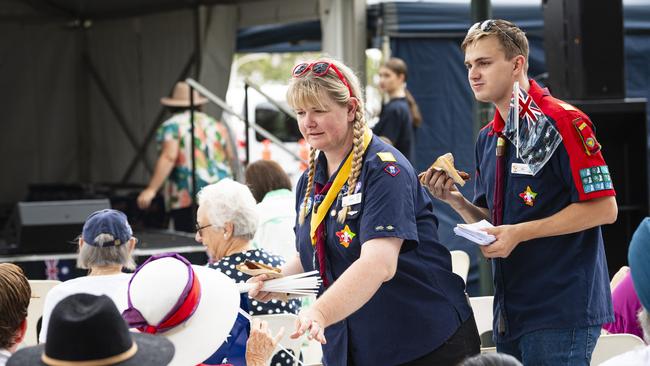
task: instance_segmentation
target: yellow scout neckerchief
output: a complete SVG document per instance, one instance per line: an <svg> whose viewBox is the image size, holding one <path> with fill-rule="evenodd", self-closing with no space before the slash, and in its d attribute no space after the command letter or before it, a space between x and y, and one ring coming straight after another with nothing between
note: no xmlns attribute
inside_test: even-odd
<svg viewBox="0 0 650 366"><path fill-rule="evenodd" d="M351 151L343 165L339 170L335 178L322 203L318 207L318 211L313 204L310 225L310 237L313 247L316 243L316 238L315 234L317 228L323 220L338 195L344 184L347 181L351 171L353 151ZM369 128L365 128L362 154L364 153L370 142L373 135Z"/></svg>

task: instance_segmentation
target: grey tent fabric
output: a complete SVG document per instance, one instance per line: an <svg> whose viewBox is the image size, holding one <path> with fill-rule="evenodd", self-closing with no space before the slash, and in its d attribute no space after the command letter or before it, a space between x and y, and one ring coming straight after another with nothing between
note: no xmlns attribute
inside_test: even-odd
<svg viewBox="0 0 650 366"><path fill-rule="evenodd" d="M0 44L3 50L0 63L2 89L0 95L6 108L0 140L5 159L0 160L0 169L6 179L0 192L0 202L15 202L25 197L29 183L147 183L157 155L153 138L145 145L146 138L166 116L160 104L160 98L169 94L176 81L195 75L192 62L195 48L194 9L183 9L140 16L111 17L80 21L60 13L52 14L25 6L9 6L7 2L0 2L0 10L5 20L0 23ZM232 6L202 7L203 21L203 71L199 80L225 99L234 49L237 26L236 8ZM140 146L144 146L146 166L134 158Z"/></svg>

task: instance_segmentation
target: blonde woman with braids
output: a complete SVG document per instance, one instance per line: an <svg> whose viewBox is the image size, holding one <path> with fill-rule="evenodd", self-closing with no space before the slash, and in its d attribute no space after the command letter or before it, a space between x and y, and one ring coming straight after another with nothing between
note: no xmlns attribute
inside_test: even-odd
<svg viewBox="0 0 650 366"><path fill-rule="evenodd" d="M308 169L298 182L296 235L298 255L283 266L282 271L286 275L317 269L323 280L323 287L319 297L310 308L300 312L293 338L305 334L323 344L324 365L455 365L466 357L479 352L480 342L471 310L466 299L463 280L451 272L450 254L437 240L437 221L432 212L432 204L408 160L397 150L372 134L365 124L362 94L357 78L347 66L332 60L322 59L314 62L299 64L294 68L287 99L296 113L300 131L312 148ZM249 294L262 302L275 298L275 294L260 292L264 275L250 280L260 284Z"/></svg>

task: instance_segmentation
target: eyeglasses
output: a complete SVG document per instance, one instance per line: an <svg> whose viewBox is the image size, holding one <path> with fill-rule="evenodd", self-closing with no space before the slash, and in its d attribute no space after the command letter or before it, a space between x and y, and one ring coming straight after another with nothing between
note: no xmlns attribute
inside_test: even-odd
<svg viewBox="0 0 650 366"><path fill-rule="evenodd" d="M202 226L197 222L195 225L195 229L201 236L201 230L208 227L212 226L212 224L209 224Z"/></svg>
<svg viewBox="0 0 650 366"><path fill-rule="evenodd" d="M495 20L489 19L482 22L476 22L473 26L469 28L468 33L469 33L477 29L479 29L484 32L488 32L493 26L499 30L503 34L518 48L524 54L523 48L507 33L503 30L497 25Z"/></svg>
<svg viewBox="0 0 650 366"><path fill-rule="evenodd" d="M347 88L351 97L354 95L348 82L344 76L334 64L327 62L321 61L310 63L302 63L295 66L292 71L292 74L294 78L300 77L306 74L310 69L315 76L320 77L326 75L330 68L333 70L341 81Z"/></svg>

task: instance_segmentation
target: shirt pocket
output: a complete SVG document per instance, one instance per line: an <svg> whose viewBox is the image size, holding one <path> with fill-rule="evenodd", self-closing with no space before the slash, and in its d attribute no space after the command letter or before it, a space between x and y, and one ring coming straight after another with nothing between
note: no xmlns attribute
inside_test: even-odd
<svg viewBox="0 0 650 366"><path fill-rule="evenodd" d="M335 246L338 253L351 261L358 259L360 255L361 242L362 236L360 236L360 220L363 210L363 200L359 203L348 206L348 211L345 219L343 223L337 222L338 214L342 209L342 197L339 197L336 202L336 214L332 217L330 221L335 229L334 233L336 245Z"/></svg>

